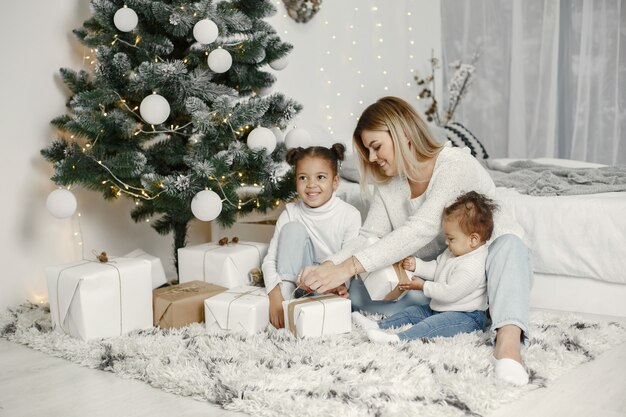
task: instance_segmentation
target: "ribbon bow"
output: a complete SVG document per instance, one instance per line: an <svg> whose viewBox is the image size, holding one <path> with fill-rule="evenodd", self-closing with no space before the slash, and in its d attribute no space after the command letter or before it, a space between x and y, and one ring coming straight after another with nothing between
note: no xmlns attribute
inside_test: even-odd
<svg viewBox="0 0 626 417"><path fill-rule="evenodd" d="M103 251L99 254L94 250L92 250L92 252L98 261L102 263L107 263L108 261L108 257L106 252L104 251Z"/></svg>
<svg viewBox="0 0 626 417"><path fill-rule="evenodd" d="M222 237L218 242L218 243L220 246L224 246L228 244L229 242L229 241L228 237ZM239 242L239 238L236 236L230 240L230 243L236 244Z"/></svg>

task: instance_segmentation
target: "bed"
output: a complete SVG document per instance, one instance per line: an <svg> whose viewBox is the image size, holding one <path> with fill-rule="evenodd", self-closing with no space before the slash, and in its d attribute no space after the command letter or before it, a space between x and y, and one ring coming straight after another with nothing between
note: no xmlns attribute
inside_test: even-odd
<svg viewBox="0 0 626 417"><path fill-rule="evenodd" d="M533 253L534 282L531 297L531 307L620 316L626 317L626 192L616 192L582 195L541 197L522 194L511 188L497 187L497 201L512 214L525 231L524 239ZM223 230L214 224L212 228L212 236L238 236L242 239L269 242L273 233L272 219L276 219L280 211L276 210L264 215L254 215L241 219L230 230ZM341 171L342 178L336 195L357 207L365 218L369 202L359 189L357 165L350 158L344 162ZM567 167L597 168L603 165L560 159L539 158L534 160L539 163ZM515 159L489 159L503 165L513 163Z"/></svg>
<svg viewBox="0 0 626 417"><path fill-rule="evenodd" d="M531 307L621 316L626 316L626 192L615 192L565 196L534 196L522 194L511 188L498 187L496 195L498 203L514 216L525 232L524 240L532 251L535 277L531 297ZM359 184L349 180L355 177L349 172L340 184L336 195L356 206L365 216L367 209L367 201L361 193ZM603 165L560 159L539 158L532 161L542 164L576 168L597 168ZM511 159L493 159L496 163L507 165L517 160Z"/></svg>

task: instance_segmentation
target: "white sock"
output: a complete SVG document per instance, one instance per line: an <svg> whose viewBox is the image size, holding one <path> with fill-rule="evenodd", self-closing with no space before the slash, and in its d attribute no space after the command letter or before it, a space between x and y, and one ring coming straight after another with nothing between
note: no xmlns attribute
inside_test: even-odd
<svg viewBox="0 0 626 417"><path fill-rule="evenodd" d="M378 329L368 329L367 334L368 338L373 342L383 344L392 343L396 343L400 341L398 336L394 334L390 334Z"/></svg>
<svg viewBox="0 0 626 417"><path fill-rule="evenodd" d="M355 324L359 327L365 330L370 329L378 329L379 327L377 322L373 320L366 317L360 313L358 312L352 312L352 319Z"/></svg>
<svg viewBox="0 0 626 417"><path fill-rule="evenodd" d="M522 386L527 384L529 380L528 374L522 364L512 359L507 358L503 358L498 360L494 360L495 375L499 379L517 386Z"/></svg>

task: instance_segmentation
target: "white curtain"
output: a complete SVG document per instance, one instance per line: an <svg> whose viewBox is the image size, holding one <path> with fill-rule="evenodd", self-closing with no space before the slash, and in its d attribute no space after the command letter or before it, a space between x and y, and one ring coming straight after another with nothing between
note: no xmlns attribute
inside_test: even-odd
<svg viewBox="0 0 626 417"><path fill-rule="evenodd" d="M468 62L476 51L480 53L474 82L454 119L464 124L484 143L492 157L534 158L539 157L557 157L608 164L626 164L626 3L622 0L475 0L469 1L441 0L444 85L452 74L446 64L460 59Z"/></svg>

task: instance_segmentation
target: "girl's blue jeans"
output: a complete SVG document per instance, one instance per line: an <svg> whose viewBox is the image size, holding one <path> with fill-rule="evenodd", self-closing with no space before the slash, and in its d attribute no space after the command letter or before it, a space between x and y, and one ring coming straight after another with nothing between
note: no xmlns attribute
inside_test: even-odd
<svg viewBox="0 0 626 417"><path fill-rule="evenodd" d="M424 338L430 338L439 336L446 337L450 337L460 333L469 333L475 331L482 331L486 324L487 318L484 311L459 312L453 311L439 312L432 310L428 305L414 305L378 322L380 329L386 329L398 327L408 324L414 325L410 328L396 335L402 340L412 340Z"/></svg>
<svg viewBox="0 0 626 417"><path fill-rule="evenodd" d="M289 300L300 296L299 290L294 293L298 273L306 266L314 265L314 252L312 242L305 227L301 223L295 222L289 222L283 226L280 232L277 248L277 271L282 281L279 283L284 300Z"/></svg>

